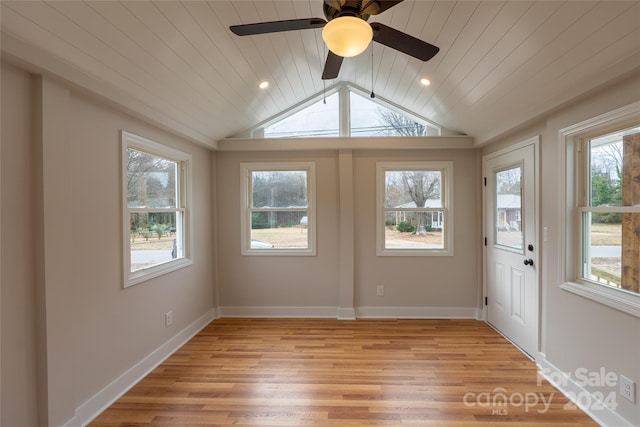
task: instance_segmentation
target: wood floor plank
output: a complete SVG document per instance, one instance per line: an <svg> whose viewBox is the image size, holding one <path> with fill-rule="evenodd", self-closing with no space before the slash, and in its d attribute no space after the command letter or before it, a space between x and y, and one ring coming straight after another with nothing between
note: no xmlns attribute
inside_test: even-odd
<svg viewBox="0 0 640 427"><path fill-rule="evenodd" d="M331 319L219 319L209 325L93 421L91 427L158 426L348 427L353 426L482 426L517 424L522 426L597 426L595 422L579 409L567 409L568 400L546 381L539 381L535 364L483 322L468 320L371 320L342 321Z"/></svg>

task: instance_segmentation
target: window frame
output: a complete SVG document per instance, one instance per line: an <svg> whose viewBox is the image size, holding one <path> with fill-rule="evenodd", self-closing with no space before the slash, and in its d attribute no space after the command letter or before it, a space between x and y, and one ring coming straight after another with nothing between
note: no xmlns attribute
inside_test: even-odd
<svg viewBox="0 0 640 427"><path fill-rule="evenodd" d="M454 186L453 161L433 161L401 162L376 162L376 169L376 256L454 256L453 238L454 234L453 207L453 190ZM408 208L407 211L421 212L426 211L443 211L443 234L443 248L386 248L385 233L385 211L390 210L399 210L385 208L386 194L386 171L415 171L419 170L431 171L440 171L442 177L441 190L443 194L441 197L443 206L439 208Z"/></svg>
<svg viewBox="0 0 640 427"><path fill-rule="evenodd" d="M317 256L316 237L316 210L315 195L316 191L315 162L286 162L240 162L241 204L240 208L241 234L241 256ZM253 171L302 171L306 171L307 223L306 229L308 234L307 248L251 248L252 212L262 210L251 206L252 194L252 175ZM286 211L294 208L277 208L278 211Z"/></svg>
<svg viewBox="0 0 640 427"><path fill-rule="evenodd" d="M192 252L192 222L190 205L191 183L191 155L179 150L122 130L121 135L121 155L122 167L121 172L122 188L122 235L123 257L123 287L126 288L194 264L191 258ZM158 212L178 212L182 218L182 232L176 230L176 238L182 235L182 250L183 256L145 268L131 272L131 258L130 215L137 212L141 213ZM177 163L178 206L174 208L128 208L127 167L128 149L131 149L162 158Z"/></svg>
<svg viewBox="0 0 640 427"><path fill-rule="evenodd" d="M588 199L588 191L590 180L589 164L586 162L587 154L583 151L589 140L595 137L634 126L640 122L640 101L559 130L558 158L561 183L559 197L561 240L560 244L561 256L561 264L559 270L559 278L560 288L631 315L640 318L640 294L612 287L582 278L582 267L584 244L582 217L585 208L582 204ZM593 212L603 208L588 207L586 209ZM622 207L613 210L626 210ZM612 210L611 206L606 210Z"/></svg>

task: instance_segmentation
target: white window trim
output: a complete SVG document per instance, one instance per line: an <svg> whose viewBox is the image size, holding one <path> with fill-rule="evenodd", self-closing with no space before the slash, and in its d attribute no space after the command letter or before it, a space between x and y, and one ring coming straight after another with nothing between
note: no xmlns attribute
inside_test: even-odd
<svg viewBox="0 0 640 427"><path fill-rule="evenodd" d="M581 235L577 192L578 188L578 180L582 178L582 174L580 162L576 155L577 147L580 141L597 133L601 133L632 125L640 120L640 101L560 130L559 135L558 169L560 173L561 184L559 194L559 203L561 264L559 270L559 279L560 287L565 290L637 317L640 317L640 295L620 289L611 288L586 280L580 279L581 263Z"/></svg>
<svg viewBox="0 0 640 427"><path fill-rule="evenodd" d="M315 162L249 162L240 164L241 200L240 212L241 222L241 255L258 256L316 256L317 252L316 245L316 214L315 191ZM250 178L253 171L300 171L301 170L307 171L307 214L308 248L266 248L256 249L251 247L251 226L250 201L251 195L249 191Z"/></svg>
<svg viewBox="0 0 640 427"><path fill-rule="evenodd" d="M421 162L377 162L376 167L376 256L454 256L453 240L454 232L453 209L453 190L454 186L453 161L425 161ZM442 170L442 188L444 193L442 209L445 223L443 241L444 248L440 249L411 248L393 249L385 248L385 171L402 171L404 170Z"/></svg>
<svg viewBox="0 0 640 427"><path fill-rule="evenodd" d="M122 210L123 216L122 220L123 258L123 287L128 287L188 266L194 264L191 258L192 250L192 222L190 205L191 183L191 155L181 151L128 132L122 131L121 136L122 144L121 155L122 169L121 173L122 187ZM129 224L130 220L130 213L127 206L127 148L141 151L169 159L178 162L181 166L179 171L180 177L180 196L184 211L184 257L175 259L143 269L131 272L131 263L130 256L131 248Z"/></svg>

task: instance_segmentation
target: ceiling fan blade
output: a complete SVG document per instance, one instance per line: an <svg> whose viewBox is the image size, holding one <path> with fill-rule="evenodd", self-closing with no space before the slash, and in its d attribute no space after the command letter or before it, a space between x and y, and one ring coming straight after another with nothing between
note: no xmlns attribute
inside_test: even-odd
<svg viewBox="0 0 640 427"><path fill-rule="evenodd" d="M364 0L361 10L362 14L374 15L379 14L398 4L404 0Z"/></svg>
<svg viewBox="0 0 640 427"><path fill-rule="evenodd" d="M344 58L335 54L329 50L328 53L323 72L322 77L323 80L334 79L338 77L339 71Z"/></svg>
<svg viewBox="0 0 640 427"><path fill-rule="evenodd" d="M423 61L428 61L440 51L438 47L423 41L412 36L377 22L371 24L374 33L373 40L377 42L392 48Z"/></svg>
<svg viewBox="0 0 640 427"><path fill-rule="evenodd" d="M298 30L321 28L326 24L326 20L319 18L306 18L302 19L298 19L276 21L248 24L229 26L230 30L235 34L241 36L262 34L287 31Z"/></svg>

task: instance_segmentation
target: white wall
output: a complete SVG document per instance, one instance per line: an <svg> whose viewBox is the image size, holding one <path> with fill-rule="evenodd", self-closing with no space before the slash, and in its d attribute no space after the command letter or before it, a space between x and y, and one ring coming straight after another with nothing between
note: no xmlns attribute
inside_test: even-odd
<svg viewBox="0 0 640 427"><path fill-rule="evenodd" d="M219 268L218 287L222 315L298 315L353 316L394 317L475 317L480 306L480 240L478 224L478 196L480 187L477 150L344 150L340 152L328 150L316 152L218 152L216 160L219 245ZM454 257L377 257L375 249L375 172L376 161L416 161L420 160L452 160L454 164L454 220L455 224ZM240 162L283 160L316 160L317 192L318 255L314 257L253 257L240 255ZM344 198L340 206L341 191L353 196L353 225L341 217L341 209L350 209ZM376 285L385 285L385 297L376 297ZM353 250L353 265L346 265L343 260L348 257ZM352 243L340 238L346 235L351 237Z"/></svg>
<svg viewBox="0 0 640 427"><path fill-rule="evenodd" d="M134 366L214 308L213 280L211 159L209 151L144 123L53 80L35 76L3 63L2 68L2 254L2 425L61 425L75 418L77 409ZM192 153L193 265L126 289L122 288L121 175L121 129ZM173 310L173 326L164 328L164 312Z"/></svg>
<svg viewBox="0 0 640 427"><path fill-rule="evenodd" d="M606 396L611 392L617 393L618 406L615 413L634 425L640 425L640 400L637 395L640 382L640 319L566 291L560 288L560 270L562 257L560 250L559 185L561 181L558 170L559 130L640 100L640 76L635 76L589 97L548 117L539 124L505 138L483 151L487 153L507 144L514 143L535 135L541 135L541 227L548 227L548 241L543 243L541 263L542 273L542 319L540 364L575 375L577 369L585 369L589 372L599 372L602 367L608 372L625 375L636 382L636 405L619 396L619 387L587 387L589 394L597 390ZM596 410L591 414L597 417L604 414Z"/></svg>

